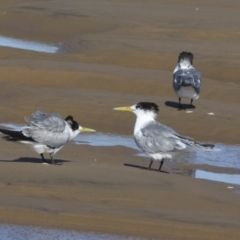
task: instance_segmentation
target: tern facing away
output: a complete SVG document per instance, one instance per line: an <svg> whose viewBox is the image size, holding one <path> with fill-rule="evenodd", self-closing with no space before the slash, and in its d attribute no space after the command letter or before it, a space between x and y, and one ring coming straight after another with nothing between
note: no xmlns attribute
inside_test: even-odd
<svg viewBox="0 0 240 240"><path fill-rule="evenodd" d="M179 98L179 108L181 108L181 98L190 98L191 100L191 106L193 101L194 100L199 98L202 82L201 77L201 72L197 70L193 67L193 54L190 52L183 52L179 54L178 63L173 72L173 87L176 93Z"/></svg>
<svg viewBox="0 0 240 240"><path fill-rule="evenodd" d="M18 141L27 145L32 150L36 152L41 156L44 163L48 163L45 159L43 153L49 153L53 165L54 163L53 156L68 142L73 139L81 132L95 132L95 130L81 127L73 118L72 116L68 116L65 120L57 113L53 113L49 114L42 111L36 111L31 119L25 118L27 125L23 127L21 131L17 131L10 129L6 129L0 128L0 132L7 135L7 140L14 141Z"/></svg>
<svg viewBox="0 0 240 240"><path fill-rule="evenodd" d="M204 151L215 150L214 145L206 143L195 142L193 139L179 134L169 127L158 122L156 120L157 115L159 110L158 106L154 103L148 102L140 102L132 106L114 108L114 110L125 111L129 111L135 113L136 117L136 121L134 129L134 138L136 143L141 150L151 157L150 164L148 168L151 169L153 161L160 161L159 171L161 171L162 166L165 159L170 159L177 155L181 153L188 152Z"/></svg>

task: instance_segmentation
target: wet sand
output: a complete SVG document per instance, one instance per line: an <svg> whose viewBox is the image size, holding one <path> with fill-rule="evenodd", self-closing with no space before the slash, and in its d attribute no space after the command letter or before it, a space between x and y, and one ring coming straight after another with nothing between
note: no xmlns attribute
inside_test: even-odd
<svg viewBox="0 0 240 240"><path fill-rule="evenodd" d="M223 143L235 145L239 143L239 106L240 74L239 61L240 49L239 45L240 33L239 4L237 0L228 2L212 0L205 3L201 1L147 1L92 0L84 1L21 1L13 0L6 3L0 2L0 35L53 44L61 43L60 54L50 54L0 47L1 92L0 97L1 123L24 123L23 116L29 116L38 109L50 112L58 112L64 117L70 114L76 118L82 126L93 128L100 132L131 136L136 116L129 113L113 112L112 108L120 106L131 105L140 101L153 101L160 106L159 121L173 128L181 134L193 137L200 141ZM23 146L1 140L0 171L0 222L10 223L108 233L162 239L240 239L240 195L236 193L225 184L196 179L176 174L171 163L165 163L162 169L172 174L165 174L138 168L133 166L148 166L149 160L135 155L139 151L123 147L96 147L68 144L55 157L62 166L43 166L39 157ZM177 98L172 88L172 71L176 64L178 54L184 50L192 51L195 56L194 64L196 68L201 69L203 77L203 88L199 100L193 102L196 108L191 114L176 109ZM190 171L196 167L178 164L178 168ZM228 169L230 173L239 173L239 169ZM213 116L206 114L213 111Z"/></svg>

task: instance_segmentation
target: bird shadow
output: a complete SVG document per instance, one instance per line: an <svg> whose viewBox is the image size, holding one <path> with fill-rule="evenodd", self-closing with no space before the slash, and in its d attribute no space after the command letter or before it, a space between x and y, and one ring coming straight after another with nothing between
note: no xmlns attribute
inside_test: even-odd
<svg viewBox="0 0 240 240"><path fill-rule="evenodd" d="M178 102L166 101L165 104L167 107L171 107L176 109L179 110L195 109L196 107L194 105L188 104L181 104L181 107L180 107Z"/></svg>
<svg viewBox="0 0 240 240"><path fill-rule="evenodd" d="M14 160L0 160L0 162L17 163L31 163L40 164L44 164L42 159L41 158L37 158L21 157L23 158L19 158ZM53 165L61 165L66 162L71 162L67 160L54 159L54 164L52 164L51 160L46 160L46 161L50 166L50 164Z"/></svg>
<svg viewBox="0 0 240 240"><path fill-rule="evenodd" d="M148 167L145 167L137 165L124 163L124 166L129 167L137 168L140 169L144 170L153 171L164 173L168 173L169 175L169 172L161 170L160 171L157 169L151 169L153 168L149 169Z"/></svg>

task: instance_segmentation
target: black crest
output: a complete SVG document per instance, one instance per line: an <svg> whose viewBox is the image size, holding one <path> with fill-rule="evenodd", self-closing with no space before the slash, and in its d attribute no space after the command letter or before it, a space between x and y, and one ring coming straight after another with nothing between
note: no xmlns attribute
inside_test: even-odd
<svg viewBox="0 0 240 240"><path fill-rule="evenodd" d="M179 56L178 63L182 60L187 60L188 61L192 64L193 64L193 60L194 56L191 52L181 52Z"/></svg>
<svg viewBox="0 0 240 240"><path fill-rule="evenodd" d="M67 123L68 121L68 123L71 127L73 131L76 130L80 129L79 128L79 124L74 120L72 116L68 116L65 120Z"/></svg>
<svg viewBox="0 0 240 240"><path fill-rule="evenodd" d="M159 109L158 105L154 104L156 103L146 102L140 102L136 105L136 109L140 109L148 111L154 111L156 114L159 110Z"/></svg>

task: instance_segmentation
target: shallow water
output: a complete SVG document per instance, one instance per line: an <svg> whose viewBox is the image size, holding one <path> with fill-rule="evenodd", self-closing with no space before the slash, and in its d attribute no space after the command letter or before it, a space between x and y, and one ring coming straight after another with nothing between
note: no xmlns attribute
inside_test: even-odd
<svg viewBox="0 0 240 240"><path fill-rule="evenodd" d="M240 185L240 175L238 174L234 174L218 173L208 172L210 171L198 170L198 168L195 172L193 177L201 179L203 179L215 181L227 183Z"/></svg>
<svg viewBox="0 0 240 240"><path fill-rule="evenodd" d="M216 144L216 147L221 151L212 151L198 152L186 154L180 156L176 159L171 160L172 162L188 164L194 164L198 165L205 164L225 168L229 168L240 169L240 146L236 145L236 146L221 144ZM95 133L93 134L79 134L73 141L74 144L79 145L86 145L102 147L108 147L121 146L134 149L138 151L137 155L150 158L146 154L142 153L137 146L132 136L123 136L111 134L99 133ZM193 177L207 179L209 180L240 184L240 175L236 175L220 173L213 173L205 171L200 170L196 170L196 172L190 175ZM13 124L0 124L0 125L17 131L21 130L22 126Z"/></svg>
<svg viewBox="0 0 240 240"><path fill-rule="evenodd" d="M101 234L92 233L88 233L73 231L64 230L50 229L46 229L38 227L20 226L16 225L4 224L0 224L0 232L1 236L0 239L3 240L58 240L141 240L142 238L129 237L125 237L113 235Z"/></svg>
<svg viewBox="0 0 240 240"><path fill-rule="evenodd" d="M189 163L194 164L205 164L220 167L236 168L240 169L240 146L238 145L232 146L234 145L216 144L214 145L221 151L206 151L191 153L183 157L179 157L179 161L183 162L187 164Z"/></svg>
<svg viewBox="0 0 240 240"><path fill-rule="evenodd" d="M221 151L210 151L190 153L183 156L180 156L176 159L172 161L181 162L187 164L206 164L219 167L240 168L240 146L237 145L235 146L220 144L216 144L216 147ZM74 139L74 143L84 145L84 144L94 146L103 146L107 147L116 146L122 146L138 150L140 156L147 156L141 153L134 140L133 137L99 133L95 134L80 134Z"/></svg>
<svg viewBox="0 0 240 240"><path fill-rule="evenodd" d="M29 50L38 52L53 53L57 53L59 49L59 46L46 44L44 43L37 42L25 40L12 38L3 36L0 36L0 46L14 48L26 50Z"/></svg>
<svg viewBox="0 0 240 240"><path fill-rule="evenodd" d="M121 146L130 148L134 149L139 150L139 149L134 141L133 137L128 136L124 136L109 134L99 133L95 133L97 134L83 134L79 135L74 139L74 143L78 145L82 145L101 146L108 147L117 146Z"/></svg>
<svg viewBox="0 0 240 240"><path fill-rule="evenodd" d="M5 128L16 131L21 131L23 126L21 125L14 124L8 123L1 123L0 126L1 128L3 126Z"/></svg>

